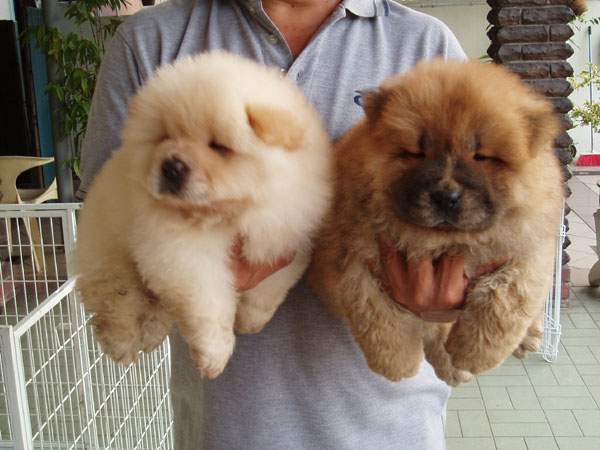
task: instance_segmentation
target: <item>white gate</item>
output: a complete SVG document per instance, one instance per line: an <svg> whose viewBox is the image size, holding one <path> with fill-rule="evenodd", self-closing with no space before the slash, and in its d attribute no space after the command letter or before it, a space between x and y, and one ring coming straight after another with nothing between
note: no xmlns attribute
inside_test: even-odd
<svg viewBox="0 0 600 450"><path fill-rule="evenodd" d="M137 364L124 367L115 364L102 354L87 325L88 318L75 298L74 279L70 278L69 262L76 235L76 214L80 204L46 204L42 205L0 205L0 372L0 448L64 450L71 449L167 450L172 448L172 416L168 388L170 369L170 356L168 342L150 354L142 356Z"/></svg>
<svg viewBox="0 0 600 450"><path fill-rule="evenodd" d="M76 298L73 278L69 277L69 261L76 235L76 215L80 204L47 204L43 205L0 205L0 448L60 450L71 449L172 450L172 413L169 397L170 355L167 341L150 355L143 355L138 363L123 367L115 364L102 354L87 325L88 318ZM562 226L555 261L555 284L546 304L544 339L540 353L548 361L554 361L558 354L560 334L561 260L564 231Z"/></svg>

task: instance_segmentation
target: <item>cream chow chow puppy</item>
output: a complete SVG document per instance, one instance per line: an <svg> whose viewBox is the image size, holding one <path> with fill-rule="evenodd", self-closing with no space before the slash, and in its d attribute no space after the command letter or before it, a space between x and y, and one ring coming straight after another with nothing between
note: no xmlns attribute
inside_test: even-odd
<svg viewBox="0 0 600 450"><path fill-rule="evenodd" d="M139 351L150 351L162 342L174 323L190 347L191 354L201 373L211 379L221 374L234 348L234 330L251 333L260 331L308 266L311 250L311 240L328 207L330 196L330 143L319 117L296 86L276 70L230 54L216 51L181 60L164 67L133 97L122 137L122 144L95 179L81 214L76 252L77 285L87 312L93 313L92 324L103 350L114 359L125 364L136 360ZM236 291L229 263L231 246L238 235L243 237L242 255L251 263L272 263L283 255L295 254L292 262L241 296Z"/></svg>

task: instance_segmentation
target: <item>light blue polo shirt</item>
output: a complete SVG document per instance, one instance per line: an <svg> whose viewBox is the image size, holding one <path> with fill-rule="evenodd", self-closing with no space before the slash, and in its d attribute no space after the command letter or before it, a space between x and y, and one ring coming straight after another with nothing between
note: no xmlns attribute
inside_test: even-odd
<svg viewBox="0 0 600 450"><path fill-rule="evenodd" d="M202 384L183 344L176 336L172 341L172 398L175 415L176 450L220 449L227 450L340 449L381 450L385 449L436 450L444 448L443 422L450 389L435 377L431 367L425 362L416 378L393 383L371 372L345 324L332 317L303 280L292 291L273 319L260 334L239 337L233 357L224 373L216 380ZM82 155L82 182L79 195L83 197L96 172L119 144L119 135L126 114L128 98L151 76L157 66L183 56L213 49L225 49L278 67L297 83L321 114L332 137L337 138L363 116L358 92L373 87L390 75L408 70L419 60L437 57L464 59L465 55L449 29L438 20L387 0L346 0L341 2L301 54L294 60L284 39L265 13L259 0L174 0L143 11L128 19L120 28L108 49L98 81Z"/></svg>

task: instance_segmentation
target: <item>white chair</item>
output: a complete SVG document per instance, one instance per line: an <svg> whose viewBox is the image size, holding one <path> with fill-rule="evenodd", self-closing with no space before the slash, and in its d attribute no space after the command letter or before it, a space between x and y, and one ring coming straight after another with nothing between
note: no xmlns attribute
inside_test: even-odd
<svg viewBox="0 0 600 450"><path fill-rule="evenodd" d="M15 156L0 156L0 203L23 204L39 204L59 197L55 178L48 188L36 189L18 189L16 182L19 175L27 170L54 162L54 158L48 157L43 158L37 157ZM32 255L34 260L35 270L38 272L42 269L43 251L41 244L40 231L38 223L35 219L23 219L26 231L32 250ZM10 248L12 245L11 225L9 220L6 221L7 233L7 243Z"/></svg>

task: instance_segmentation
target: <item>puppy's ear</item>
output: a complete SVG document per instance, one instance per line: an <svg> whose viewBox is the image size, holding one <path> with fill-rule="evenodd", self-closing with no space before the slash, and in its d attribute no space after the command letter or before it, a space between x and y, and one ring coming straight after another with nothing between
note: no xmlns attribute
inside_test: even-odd
<svg viewBox="0 0 600 450"><path fill-rule="evenodd" d="M525 119L525 125L529 134L529 147L532 155L543 149L552 148L555 140L561 131L561 127L560 122L550 102L541 98L535 98L528 102L525 106L523 111Z"/></svg>
<svg viewBox="0 0 600 450"><path fill-rule="evenodd" d="M302 143L304 135L304 131L301 127L296 117L288 111L264 105L251 104L246 106L246 111L249 123L257 136L264 142L269 145L280 146L290 150L297 149Z"/></svg>
<svg viewBox="0 0 600 450"><path fill-rule="evenodd" d="M381 115L388 98L388 91L382 87L367 91L361 94L363 105L366 115L369 121L373 122L378 120Z"/></svg>

